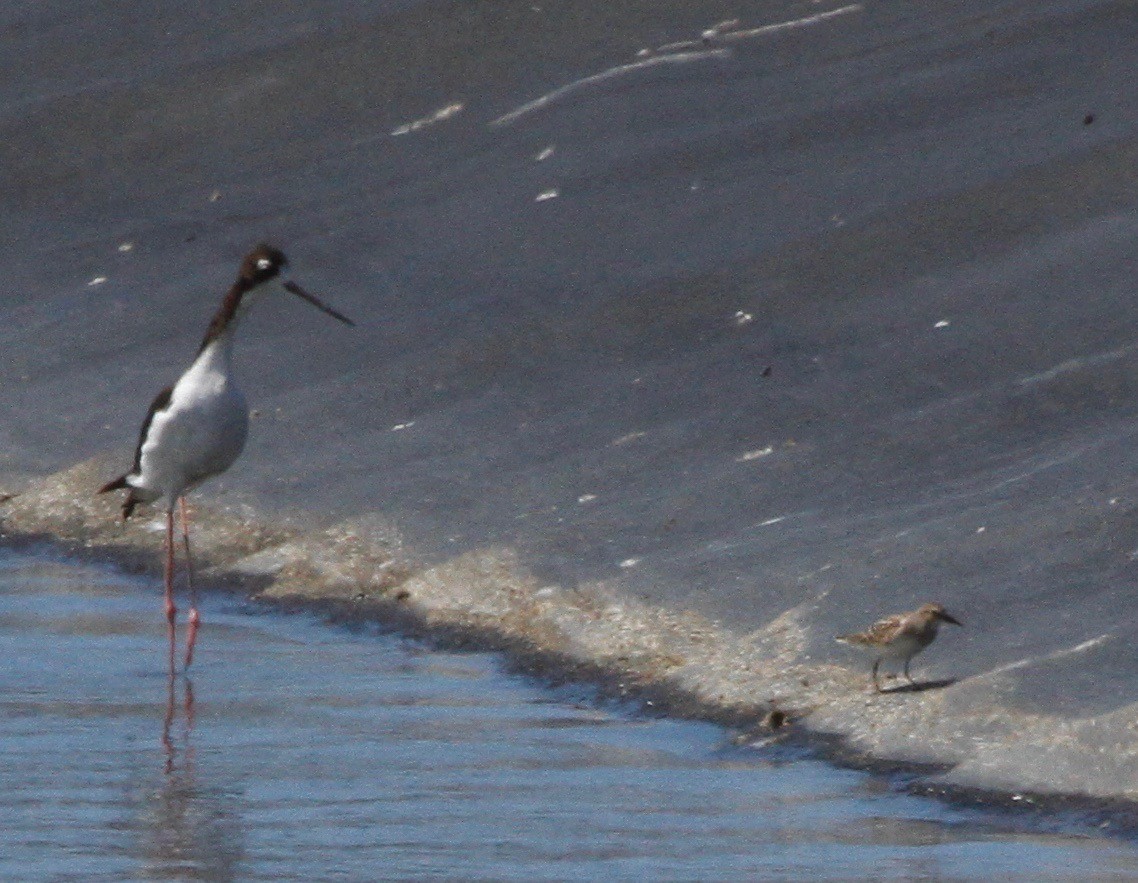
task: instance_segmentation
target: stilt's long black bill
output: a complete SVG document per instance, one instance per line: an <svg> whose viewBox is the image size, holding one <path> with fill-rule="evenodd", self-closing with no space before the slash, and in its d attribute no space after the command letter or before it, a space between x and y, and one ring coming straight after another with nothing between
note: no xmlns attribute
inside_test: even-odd
<svg viewBox="0 0 1138 883"><path fill-rule="evenodd" d="M283 287L290 292L313 305L334 318L350 326L354 326L354 322L342 314L327 305L313 295L304 290L301 286L290 280L282 283Z"/></svg>

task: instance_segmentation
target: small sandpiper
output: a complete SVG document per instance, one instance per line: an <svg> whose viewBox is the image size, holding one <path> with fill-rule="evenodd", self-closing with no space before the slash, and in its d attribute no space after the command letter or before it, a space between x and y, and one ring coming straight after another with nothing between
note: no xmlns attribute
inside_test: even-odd
<svg viewBox="0 0 1138 883"><path fill-rule="evenodd" d="M193 584L187 512L184 495L204 481L227 470L239 456L247 439L248 419L246 400L234 381L231 360L234 330L256 298L276 287L305 300L346 325L354 323L291 281L282 281L279 275L288 262L282 251L262 243L243 259L236 278L210 323L195 360L176 383L157 394L143 422L131 470L104 485L98 493L122 489L129 491L121 508L124 522L138 504L162 500L166 509L165 566L165 606L170 644L170 671L174 670L176 608L173 599L174 544L174 507L180 505L191 605L189 614L185 667L190 667L200 621Z"/></svg>
<svg viewBox="0 0 1138 883"><path fill-rule="evenodd" d="M882 692L878 679L878 667L884 659L904 659L904 674L911 684L915 684L908 671L911 659L931 644L936 639L941 621L963 626L961 622L946 612L945 608L939 603L927 603L915 611L888 616L876 622L866 631L836 637L837 641L856 647L875 657L871 678L876 692Z"/></svg>

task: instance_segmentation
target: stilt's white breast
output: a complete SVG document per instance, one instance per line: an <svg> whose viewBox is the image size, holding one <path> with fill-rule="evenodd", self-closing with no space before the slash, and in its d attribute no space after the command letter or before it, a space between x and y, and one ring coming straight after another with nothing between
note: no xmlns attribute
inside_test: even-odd
<svg viewBox="0 0 1138 883"><path fill-rule="evenodd" d="M245 398L229 376L228 339L219 339L208 346L175 385L168 406L154 414L141 450L139 475L130 477L133 485L164 497L170 505L179 496L203 481L228 469L241 453L247 437L248 415Z"/></svg>

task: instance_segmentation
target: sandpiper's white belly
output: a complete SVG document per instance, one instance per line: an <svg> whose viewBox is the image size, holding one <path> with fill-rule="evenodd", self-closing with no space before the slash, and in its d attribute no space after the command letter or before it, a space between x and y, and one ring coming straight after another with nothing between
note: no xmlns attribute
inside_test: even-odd
<svg viewBox="0 0 1138 883"><path fill-rule="evenodd" d="M884 659L907 659L921 652L931 641L922 640L921 636L910 634L903 634L898 636L888 645L877 649L877 655Z"/></svg>
<svg viewBox="0 0 1138 883"><path fill-rule="evenodd" d="M245 444L248 428L247 400L223 370L219 370L206 359L200 359L175 385L168 407L155 413L140 452L140 474L130 482L135 486L165 499L171 504L182 494L212 476L225 471L239 456Z"/></svg>

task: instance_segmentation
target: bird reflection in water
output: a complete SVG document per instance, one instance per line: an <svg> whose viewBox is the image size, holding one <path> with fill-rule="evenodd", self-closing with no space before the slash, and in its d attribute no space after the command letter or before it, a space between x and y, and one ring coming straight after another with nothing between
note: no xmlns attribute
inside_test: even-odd
<svg viewBox="0 0 1138 883"><path fill-rule="evenodd" d="M166 759L165 772L168 777L176 773L176 758L178 751L173 734L177 707L177 679L172 663L167 683L166 707L161 740ZM194 697L192 680L184 678L183 722L180 741L183 760L183 772L192 779L194 758L191 737L194 721Z"/></svg>
<svg viewBox="0 0 1138 883"><path fill-rule="evenodd" d="M143 815L143 835L139 857L143 863L142 877L154 880L168 879L221 881L238 879L244 853L242 832L236 794L229 790L200 783L192 739L195 720L195 701L193 684L187 677L170 674L167 680L166 700L160 739L164 761L161 777L148 799Z"/></svg>

